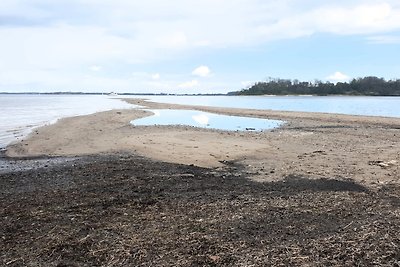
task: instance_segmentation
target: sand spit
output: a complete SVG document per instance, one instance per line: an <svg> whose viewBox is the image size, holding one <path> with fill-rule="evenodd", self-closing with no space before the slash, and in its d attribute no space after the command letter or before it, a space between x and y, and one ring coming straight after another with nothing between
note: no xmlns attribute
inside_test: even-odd
<svg viewBox="0 0 400 267"><path fill-rule="evenodd" d="M221 114L285 120L287 124L275 130L257 133L253 132L228 132L181 126L158 126L136 127L130 124L131 120L151 115L149 112L137 109L131 110L115 110L88 115L63 119L54 124L37 129L24 141L8 146L6 155L10 157L55 156L75 156L122 152L135 154L166 162L213 168L218 167L222 168L234 162L246 167L247 172L257 181L275 181L293 173L315 177L343 177L370 184L389 183L397 182L399 178L400 148L399 140L400 132L400 119L396 118L371 117L330 114L237 109L152 103L144 100L128 99L130 103L153 109L194 109Z"/></svg>

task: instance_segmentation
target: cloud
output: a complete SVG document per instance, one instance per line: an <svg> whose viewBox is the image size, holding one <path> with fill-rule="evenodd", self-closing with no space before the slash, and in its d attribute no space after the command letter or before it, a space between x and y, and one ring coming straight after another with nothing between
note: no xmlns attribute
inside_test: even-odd
<svg viewBox="0 0 400 267"><path fill-rule="evenodd" d="M400 28L400 9L396 9L387 3L380 3L376 4L361 4L348 8L344 7L326 8L321 8L314 11L314 16L317 20L318 27L317 30L338 34L369 34L377 32L382 32L394 30Z"/></svg>
<svg viewBox="0 0 400 267"><path fill-rule="evenodd" d="M248 88L249 87L250 87L256 83L253 81L242 81L241 83L242 87Z"/></svg>
<svg viewBox="0 0 400 267"><path fill-rule="evenodd" d="M151 77L153 80L159 80L160 78L160 74L158 73L153 74Z"/></svg>
<svg viewBox="0 0 400 267"><path fill-rule="evenodd" d="M193 80L191 81L185 82L178 85L178 87L184 89L191 88L195 87L199 85L199 82L197 80Z"/></svg>
<svg viewBox="0 0 400 267"><path fill-rule="evenodd" d="M188 38L184 32L173 32L168 35L164 36L161 37L158 42L162 45L168 47L177 48L181 48L186 46L187 44L188 46Z"/></svg>
<svg viewBox="0 0 400 267"><path fill-rule="evenodd" d="M132 73L131 72L131 76L136 80L141 80L146 81L151 80L155 81L160 80L161 76L159 73L150 73L142 71L137 71Z"/></svg>
<svg viewBox="0 0 400 267"><path fill-rule="evenodd" d="M40 92L52 90L61 91L81 91L85 90L91 92L107 92L111 90L115 91L116 87L120 92L127 92L132 88L133 80L109 77L103 77L95 75L87 75L79 73L71 73L67 76L64 75L56 70L8 70L10 71L0 72L0 92L3 88L7 89L11 86L15 86L15 91L24 92L30 91L25 88ZM21 79L21 74L25 78Z"/></svg>
<svg viewBox="0 0 400 267"><path fill-rule="evenodd" d="M373 44L400 44L400 36L396 35L382 35L378 36L372 36L367 38L368 41Z"/></svg>
<svg viewBox="0 0 400 267"><path fill-rule="evenodd" d="M329 77L326 77L327 80L333 82L344 82L349 80L351 78L345 74L342 73L338 71L333 74L328 76Z"/></svg>
<svg viewBox="0 0 400 267"><path fill-rule="evenodd" d="M335 5L317 5L310 9L287 16L280 16L275 23L262 23L255 28L257 34L264 36L264 41L296 38L321 33L327 33L339 35L366 35L384 32L394 31L400 29L400 6L386 2L382 3L363 3L360 1L349 1L349 4Z"/></svg>
<svg viewBox="0 0 400 267"><path fill-rule="evenodd" d="M204 66L200 66L198 67L192 71L192 74L196 76L202 77L206 77L210 75L211 73L210 69L208 68L210 67Z"/></svg>
<svg viewBox="0 0 400 267"><path fill-rule="evenodd" d="M90 70L96 72L97 72L101 70L101 66L95 65L93 65L89 67Z"/></svg>

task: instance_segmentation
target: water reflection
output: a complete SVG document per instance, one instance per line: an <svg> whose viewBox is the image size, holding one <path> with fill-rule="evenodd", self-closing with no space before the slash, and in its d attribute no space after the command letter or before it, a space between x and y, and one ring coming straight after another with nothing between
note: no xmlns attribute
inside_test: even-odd
<svg viewBox="0 0 400 267"><path fill-rule="evenodd" d="M138 126L167 125L185 125L197 127L214 129L232 131L259 131L272 129L280 126L284 123L283 121L254 118L222 115L211 113L192 110L149 110L155 115L131 121L131 124Z"/></svg>
<svg viewBox="0 0 400 267"><path fill-rule="evenodd" d="M197 115L193 115L192 118L194 121L201 125L205 126L209 125L209 117L208 117L204 114L201 114Z"/></svg>

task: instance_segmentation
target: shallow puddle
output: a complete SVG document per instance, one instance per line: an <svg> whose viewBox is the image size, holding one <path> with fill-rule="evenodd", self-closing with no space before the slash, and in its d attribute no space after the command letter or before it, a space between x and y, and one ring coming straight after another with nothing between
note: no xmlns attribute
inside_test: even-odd
<svg viewBox="0 0 400 267"><path fill-rule="evenodd" d="M278 120L272 120L255 118L234 116L221 115L217 114L192 110L173 110L164 109L160 110L148 110L154 113L154 115L147 117L131 121L131 124L137 126L171 125L185 125L204 128L232 131L258 131L269 130L280 126L285 122Z"/></svg>

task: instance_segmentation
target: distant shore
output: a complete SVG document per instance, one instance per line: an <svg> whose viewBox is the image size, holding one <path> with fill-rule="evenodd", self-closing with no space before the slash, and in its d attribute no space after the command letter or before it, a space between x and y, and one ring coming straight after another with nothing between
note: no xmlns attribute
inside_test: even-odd
<svg viewBox="0 0 400 267"><path fill-rule="evenodd" d="M343 96L343 97L347 96L352 97L356 96L379 97L400 97L400 95L382 95L360 94L299 94L293 93L271 94L244 94L224 93L195 93L191 94L173 93L131 93L127 92L117 93L88 92L28 92L0 92L0 95L102 95L119 96L117 95L124 96L139 96L143 97L148 96L319 96L317 97L324 96Z"/></svg>

